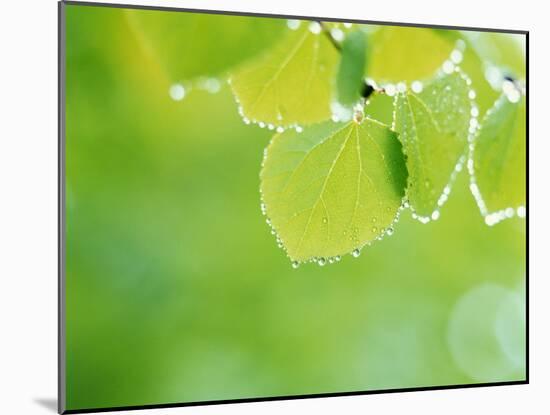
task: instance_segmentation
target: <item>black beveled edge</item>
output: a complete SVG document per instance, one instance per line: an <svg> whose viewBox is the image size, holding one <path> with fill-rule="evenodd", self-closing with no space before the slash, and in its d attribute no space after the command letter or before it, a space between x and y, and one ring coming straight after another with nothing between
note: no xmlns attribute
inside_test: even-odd
<svg viewBox="0 0 550 415"><path fill-rule="evenodd" d="M143 405L79 409L67 410L62 414L74 414L100 412L105 412L135 410L160 409L195 406L199 406L259 402L321 398L341 397L395 393L431 391L455 389L478 388L484 387L503 386L524 385L529 383L527 379L525 380L485 383L464 384L418 387L389 389L385 389L368 391L358 391L312 394L265 397L232 399L175 403Z"/></svg>
<svg viewBox="0 0 550 415"><path fill-rule="evenodd" d="M529 384L529 93L529 31L504 29L395 22L304 16L198 9L193 9L159 6L151 6L60 0L58 4L58 414L71 414L185 407L204 405L212 405L289 400L397 393L503 386L524 385ZM246 398L159 404L74 409L66 410L66 384L65 321L65 122L65 5L166 11L276 18L354 23L457 30L518 34L526 35L526 101L527 179L526 228L526 277L525 281L526 293L526 367L525 380L418 387L342 392Z"/></svg>
<svg viewBox="0 0 550 415"><path fill-rule="evenodd" d="M196 13L257 17L276 18L333 22L342 22L360 24L389 25L397 26L456 30L477 31L518 34L527 34L528 30L522 30L474 27L446 25L428 24L401 22L376 21L356 19L310 16L303 16L280 14L258 13L252 12L230 11L203 9L197 9L176 7L164 6L154 6L112 3L91 2L66 0L62 2L68 5L74 5L96 7L101 7L148 10Z"/></svg>

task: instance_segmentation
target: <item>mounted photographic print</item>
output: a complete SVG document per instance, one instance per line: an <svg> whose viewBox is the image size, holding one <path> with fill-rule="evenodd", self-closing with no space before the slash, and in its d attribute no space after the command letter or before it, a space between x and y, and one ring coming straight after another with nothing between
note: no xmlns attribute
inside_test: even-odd
<svg viewBox="0 0 550 415"><path fill-rule="evenodd" d="M69 2L60 2L60 262L59 411L68 413L357 394L526 383L528 379L527 352L527 32L363 21Z"/></svg>

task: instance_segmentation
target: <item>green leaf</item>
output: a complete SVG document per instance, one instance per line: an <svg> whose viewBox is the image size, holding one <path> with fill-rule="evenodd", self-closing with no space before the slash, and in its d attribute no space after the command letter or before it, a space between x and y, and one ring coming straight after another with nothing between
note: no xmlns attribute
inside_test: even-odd
<svg viewBox="0 0 550 415"><path fill-rule="evenodd" d="M486 32L467 32L466 35L471 41L472 46L474 47L480 58L489 63L500 68L507 75L513 76L515 78L524 78L526 74L526 61L525 57L526 41L526 35L517 34Z"/></svg>
<svg viewBox="0 0 550 415"><path fill-rule="evenodd" d="M373 92L367 101L367 103L364 108L364 112L368 117L379 121L387 125L391 125L393 121L394 101L394 97L381 93Z"/></svg>
<svg viewBox="0 0 550 415"><path fill-rule="evenodd" d="M266 214L291 259L300 262L317 258L321 262L356 250L383 235L392 226L402 202L406 184L407 172L400 143L395 133L379 122L365 118L361 124L350 122L346 124L328 122L314 125L300 133L291 130L274 136L266 151L261 176L261 191Z"/></svg>
<svg viewBox="0 0 550 415"><path fill-rule="evenodd" d="M331 118L330 103L338 56L338 52L323 33L314 33L305 26L295 31L292 31L272 50L238 70L230 79L233 91L242 108L242 115L250 120L283 126L314 123Z"/></svg>
<svg viewBox="0 0 550 415"><path fill-rule="evenodd" d="M286 23L282 19L252 18L245 16L234 16L198 13L178 13L155 10L125 10L128 22L134 33L141 43L145 53L158 62L170 82L192 79L199 76L213 76L222 74L233 66L255 55L266 47L270 46L282 35Z"/></svg>
<svg viewBox="0 0 550 415"><path fill-rule="evenodd" d="M454 48L454 42L436 30L410 27L396 27L388 26L377 29L369 38L369 47L367 72L369 76L379 82L387 82L394 83L402 81L409 81L420 80L432 77L436 71L450 55Z"/></svg>
<svg viewBox="0 0 550 415"><path fill-rule="evenodd" d="M470 90L461 72L453 72L449 74L442 74L425 84L421 93L409 91L396 95L394 127L399 134L407 160L409 179L407 195L414 212L424 218L431 217L436 220L439 214L438 209L445 201L455 174L455 167L464 156L467 149L472 103L469 97Z"/></svg>
<svg viewBox="0 0 550 415"><path fill-rule="evenodd" d="M476 104L481 117L493 104L499 94L486 79L486 65L480 57L474 47L475 42L474 42L463 36L462 39L465 43L465 48L463 52L463 59L460 65L461 69L469 76L472 82L472 89L474 89L476 93Z"/></svg>
<svg viewBox="0 0 550 415"><path fill-rule="evenodd" d="M471 189L488 224L493 224L505 218L517 214L522 217L525 211L526 197L526 102L525 97L509 99L506 94L502 94L493 107L488 111L476 136L472 158L473 162L473 169L470 168L471 178Z"/></svg>
<svg viewBox="0 0 550 415"><path fill-rule="evenodd" d="M460 64L461 69L469 76L472 82L472 87L476 92L476 102L479 112L482 116L494 103L500 95L505 76L510 76L519 80L523 79L526 73L525 44L526 39L525 35L488 32L454 31L441 31L445 36L463 46L462 51L462 60Z"/></svg>
<svg viewBox="0 0 550 415"><path fill-rule="evenodd" d="M493 104L500 92L500 85L497 92L487 80L487 63L480 55L477 45L478 39L483 33L475 32L451 30L438 30L439 34L445 37L456 45L456 49L453 53L458 54L458 62L462 71L467 74L472 83L471 86L476 93L476 104L480 115L483 115Z"/></svg>
<svg viewBox="0 0 550 415"><path fill-rule="evenodd" d="M360 31L355 31L347 35L341 47L341 58L337 75L336 82L338 101L344 105L354 105L361 97L361 90L365 84L363 78L365 69L367 45L365 32Z"/></svg>

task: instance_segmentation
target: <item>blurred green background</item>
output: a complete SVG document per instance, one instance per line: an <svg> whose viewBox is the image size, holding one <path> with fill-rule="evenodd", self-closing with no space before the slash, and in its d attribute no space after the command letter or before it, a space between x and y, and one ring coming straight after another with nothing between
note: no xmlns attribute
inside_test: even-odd
<svg viewBox="0 0 550 415"><path fill-rule="evenodd" d="M173 83L188 80L174 78L136 32L135 25L124 10L67 5L66 146L66 255L67 409L74 409L445 385L525 379L525 303L526 237L525 220L513 218L492 227L486 226L468 189L466 171L461 174L439 221L423 225L404 213L393 235L371 246L357 259L347 256L338 264L322 267L310 263L295 270L276 243L260 211L259 173L263 150L272 132L242 122L227 83L218 77L219 88L186 88L183 100L173 100L168 92ZM189 34L182 42L185 77L196 79L204 63L206 75L221 73L225 62L236 63L236 52L243 60L273 40L286 29L285 20L203 15L201 23L240 34L240 44L250 43L243 51ZM256 26L272 26L262 35L249 37L238 31L252 20ZM170 13L173 19L191 19L187 13Z"/></svg>

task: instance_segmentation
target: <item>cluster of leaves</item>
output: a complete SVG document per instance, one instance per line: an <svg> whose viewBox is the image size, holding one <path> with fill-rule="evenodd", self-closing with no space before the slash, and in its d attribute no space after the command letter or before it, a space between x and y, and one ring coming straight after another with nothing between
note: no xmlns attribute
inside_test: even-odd
<svg viewBox="0 0 550 415"><path fill-rule="evenodd" d="M294 262L314 261L323 264L350 252L357 255L363 246L393 231L393 227L403 207L410 207L415 217L425 223L439 218L441 207L449 197L454 179L466 162L471 175L472 190L488 225L525 211L525 98L519 74L500 66L501 83L506 86L489 110L476 101L477 86L488 88L482 59L467 37L451 32L427 29L388 27L343 29L334 24L311 22L295 28L268 53L236 70L230 80L244 119L280 128L266 150L261 175L262 207L280 243ZM476 68L471 77L459 64ZM486 113L483 122L479 122L480 111Z"/></svg>
<svg viewBox="0 0 550 415"><path fill-rule="evenodd" d="M454 179L466 164L470 179L470 188L487 223L493 224L507 217L525 215L526 133L526 109L523 79L525 75L524 60L519 45L504 34L471 34L455 31L385 26L377 26L220 16L213 27L212 16L129 11L129 22L164 68L170 82L202 76L227 76L244 121L274 130L275 134L265 151L261 174L262 209L280 244L295 264L312 260L321 264L337 260L346 253L358 254L363 246L392 232L401 211L410 207L414 216L423 222L438 219L441 208L449 196ZM181 43L180 39L190 39L202 36L201 50L193 50L193 41ZM216 50L231 51L231 59L218 60ZM212 42L204 42L204 36L211 36ZM172 38L177 45L164 42ZM487 78L488 72L493 73L493 80Z"/></svg>

